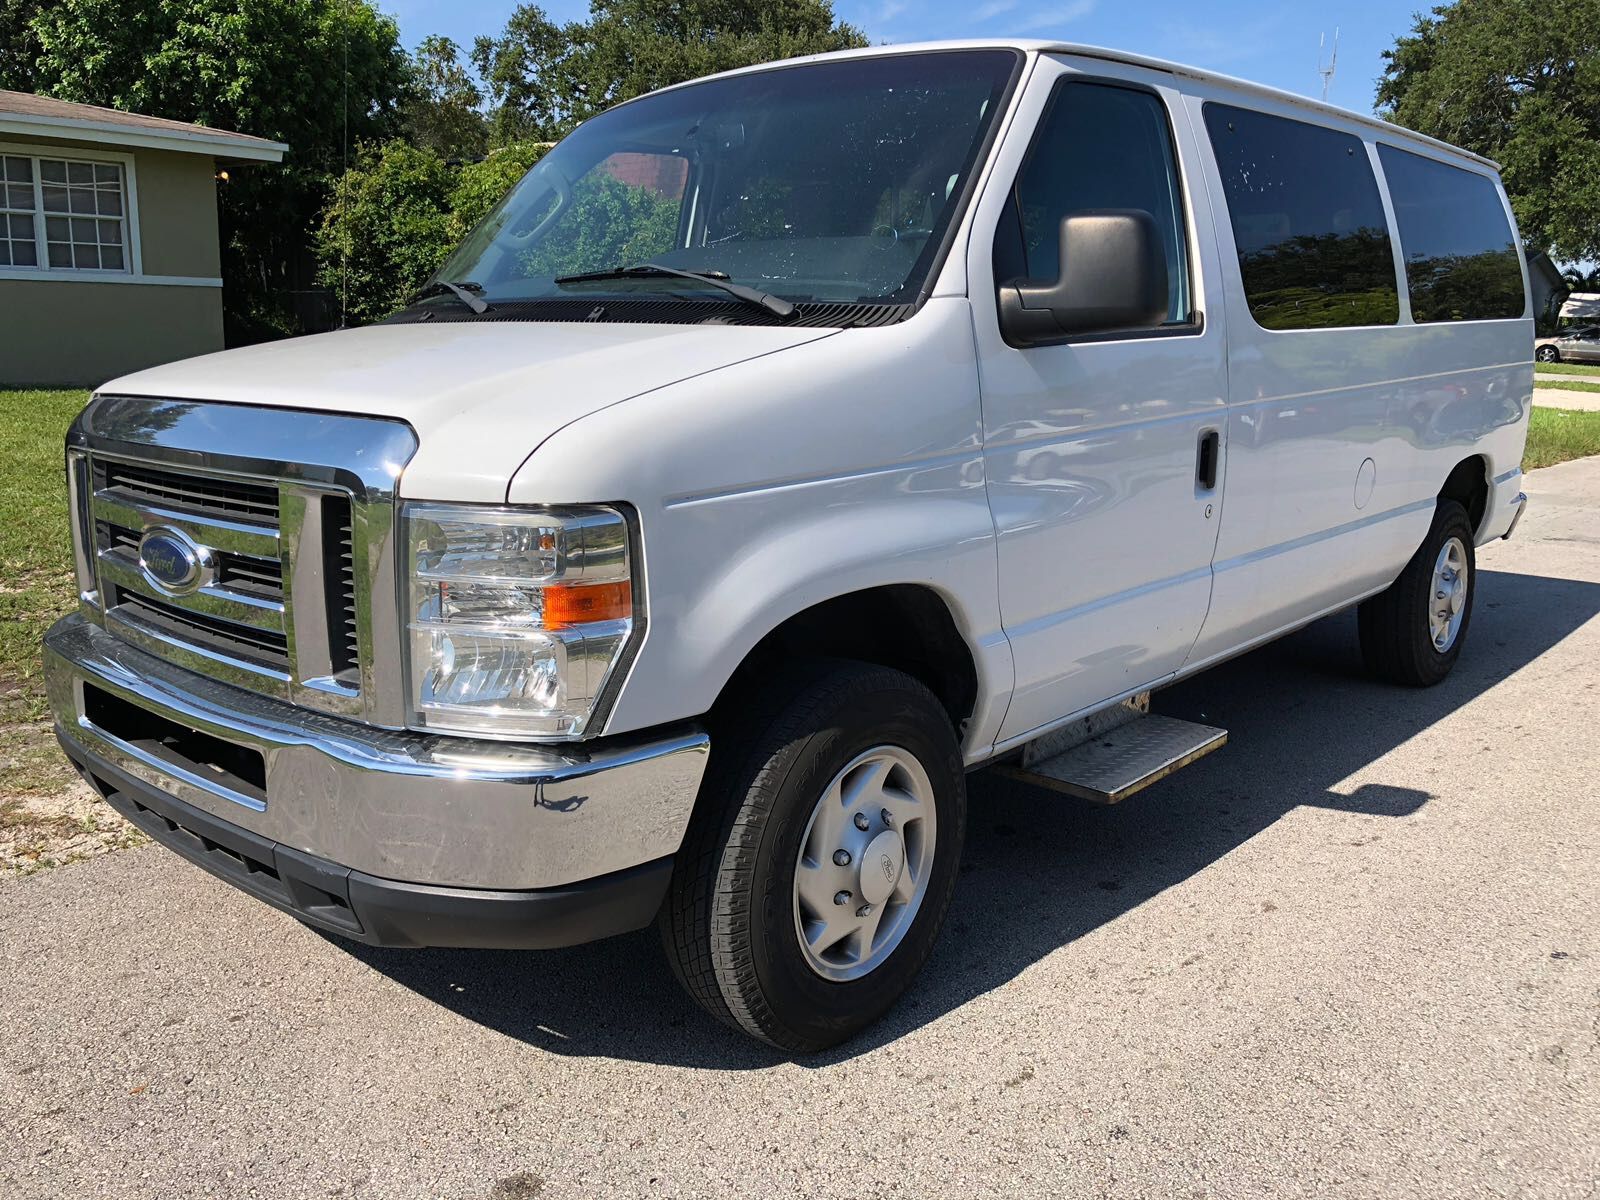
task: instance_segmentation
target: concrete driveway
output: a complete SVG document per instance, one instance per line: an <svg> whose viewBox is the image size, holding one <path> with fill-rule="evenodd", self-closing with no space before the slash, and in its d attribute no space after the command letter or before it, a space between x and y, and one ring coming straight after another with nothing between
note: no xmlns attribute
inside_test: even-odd
<svg viewBox="0 0 1600 1200"><path fill-rule="evenodd" d="M592 1196L1482 1196L1593 1196L1600 1174L1600 458L1536 472L1527 486L1535 502L1516 539L1484 549L1471 641L1453 678L1428 693L1377 686L1360 676L1351 618L1336 618L1158 697L1157 708L1229 727L1229 747L1118 808L1098 810L981 775L973 779L970 845L949 926L919 986L879 1029L826 1057L786 1062L703 1019L677 992L649 934L560 953L379 952L327 941L153 847L0 884L0 1193L8 1197L184 1196L546 1198Z"/></svg>

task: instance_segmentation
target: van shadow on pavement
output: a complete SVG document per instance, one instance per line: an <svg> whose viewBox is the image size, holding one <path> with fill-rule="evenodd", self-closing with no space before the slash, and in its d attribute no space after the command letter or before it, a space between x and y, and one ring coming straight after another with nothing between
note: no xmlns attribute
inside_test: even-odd
<svg viewBox="0 0 1600 1200"><path fill-rule="evenodd" d="M1155 696L1156 710L1229 728L1229 746L1117 807L1099 808L982 772L969 777L969 830L960 883L936 951L906 998L881 1022L844 1047L796 1061L821 1067L874 1049L1007 982L1035 962L1207 867L1301 804L1389 817L1411 815L1432 798L1427 792L1369 783L1344 796L1329 789L1521 669L1600 612L1600 584L1538 576L1482 571L1467 646L1451 677L1437 688L1419 691L1374 683L1361 670L1353 611L1338 615ZM569 950L534 953L486 951L390 951L331 939L389 978L472 1021L555 1053L719 1069L768 1067L784 1057L718 1025L682 996L651 930Z"/></svg>

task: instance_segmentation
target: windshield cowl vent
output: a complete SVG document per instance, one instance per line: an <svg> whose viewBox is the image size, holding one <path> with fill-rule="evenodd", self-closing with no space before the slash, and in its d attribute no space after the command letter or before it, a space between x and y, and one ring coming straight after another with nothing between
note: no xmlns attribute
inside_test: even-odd
<svg viewBox="0 0 1600 1200"><path fill-rule="evenodd" d="M513 301L495 299L491 311L479 315L462 306L416 306L387 317L381 324L404 324L425 322L546 322L769 326L821 328L879 327L904 321L917 310L914 304L871 304L840 302L798 304L795 316L787 318L735 301L725 302L688 297L606 299L602 305L590 298Z"/></svg>

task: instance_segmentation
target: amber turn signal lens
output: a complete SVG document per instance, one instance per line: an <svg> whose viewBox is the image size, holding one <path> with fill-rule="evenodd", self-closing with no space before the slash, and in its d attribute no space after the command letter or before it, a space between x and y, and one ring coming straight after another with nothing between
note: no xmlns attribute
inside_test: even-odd
<svg viewBox="0 0 1600 1200"><path fill-rule="evenodd" d="M554 628L631 618L633 609L631 583L623 581L583 585L552 586L544 589L543 623L546 628Z"/></svg>

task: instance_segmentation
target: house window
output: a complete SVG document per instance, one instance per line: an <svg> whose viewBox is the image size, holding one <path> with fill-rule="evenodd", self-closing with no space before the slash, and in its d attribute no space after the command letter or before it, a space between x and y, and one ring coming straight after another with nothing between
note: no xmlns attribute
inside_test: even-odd
<svg viewBox="0 0 1600 1200"><path fill-rule="evenodd" d="M121 164L7 154L0 159L0 267L41 268L51 271L127 271L129 261L124 172Z"/></svg>
<svg viewBox="0 0 1600 1200"><path fill-rule="evenodd" d="M36 211L37 199L35 191L33 159L8 156L0 159L0 264L0 266L34 267L38 265Z"/></svg>

